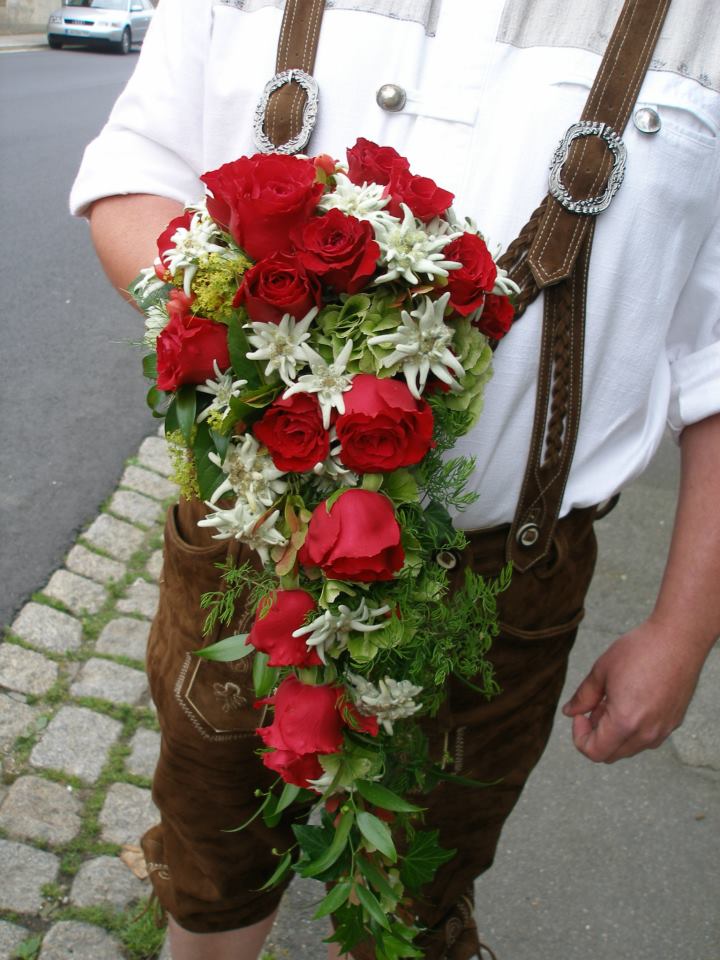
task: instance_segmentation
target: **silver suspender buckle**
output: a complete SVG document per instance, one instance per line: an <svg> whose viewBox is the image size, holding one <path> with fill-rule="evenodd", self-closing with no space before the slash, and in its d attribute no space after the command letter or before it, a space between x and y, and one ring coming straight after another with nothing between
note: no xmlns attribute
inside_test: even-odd
<svg viewBox="0 0 720 960"><path fill-rule="evenodd" d="M315 79L303 70L292 68L276 74L266 85L256 108L253 123L254 140L259 151L266 154L270 153L293 154L300 152L308 143L317 119L318 109L319 88ZM299 133L284 144L276 145L271 141L265 132L266 113L270 97L276 90L294 81L306 92L306 102L303 112L302 128Z"/></svg>
<svg viewBox="0 0 720 960"><path fill-rule="evenodd" d="M549 192L565 209L576 214L589 215L596 215L607 208L623 181L627 158L627 150L620 136L608 124L587 120L571 124L556 150L550 167ZM571 145L574 140L588 136L599 136L606 144L613 155L613 164L604 193L581 200L575 200L561 180L562 169L568 158Z"/></svg>

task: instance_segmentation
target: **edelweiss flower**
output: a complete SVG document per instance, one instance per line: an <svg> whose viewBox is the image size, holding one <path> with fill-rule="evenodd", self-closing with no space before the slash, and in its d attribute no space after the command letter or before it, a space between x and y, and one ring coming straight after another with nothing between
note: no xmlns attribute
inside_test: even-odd
<svg viewBox="0 0 720 960"><path fill-rule="evenodd" d="M269 563L269 548L276 545L283 546L287 543L286 538L274 527L280 515L278 509L266 516L262 513L258 514L249 509L248 504L239 500L231 509L222 509L211 502L205 502L214 512L197 522L200 527L217 527L218 533L213 535L213 539L236 539L248 545L258 553L264 563Z"/></svg>
<svg viewBox="0 0 720 960"><path fill-rule="evenodd" d="M504 295L508 296L520 293L520 288L508 275L506 270L498 267L495 283L491 292L495 295Z"/></svg>
<svg viewBox="0 0 720 960"><path fill-rule="evenodd" d="M230 443L224 461L215 453L208 454L210 460L222 469L227 476L213 494L210 503L214 504L225 494L232 490L238 496L238 502L245 504L252 515L256 515L272 505L276 498L286 491L286 483L280 479L284 474L275 467L270 457L251 434L246 434L240 443Z"/></svg>
<svg viewBox="0 0 720 960"><path fill-rule="evenodd" d="M461 264L443 259L442 251L448 243L459 235L453 232L440 236L430 233L420 225L407 205L401 204L404 214L402 222L396 219L389 223L383 222L378 223L375 228L376 239L381 249L381 259L388 267L387 272L376 279L375 284L387 282L402 278L407 282L414 285L420 282L417 274L424 274L431 278L439 276L447 278L449 270L459 268Z"/></svg>
<svg viewBox="0 0 720 960"><path fill-rule="evenodd" d="M354 685L356 696L356 705L360 712L366 715L376 716L387 733L393 734L392 721L409 717L418 711L421 705L416 703L413 698L422 692L422 687L414 685L407 680L397 681L389 677L380 680L377 686L360 676L347 672L346 677Z"/></svg>
<svg viewBox="0 0 720 960"><path fill-rule="evenodd" d="M345 604L338 605L338 613L334 614L328 610L311 622L295 630L291 636L298 638L305 637L306 645L310 648L315 647L321 660L326 663L325 653L332 646L337 646L340 650L346 647L349 634L353 632L368 633L383 629L385 623L370 623L374 618L388 613L390 609L387 605L374 609L368 608L367 601L363 598L356 609L352 610Z"/></svg>
<svg viewBox="0 0 720 960"><path fill-rule="evenodd" d="M219 236L218 227L209 215L203 203L196 206L189 228L179 227L171 237L171 247L162 253L169 270L174 277L179 269L184 269L183 281L184 291L189 297L191 291L191 284L201 259L211 253L227 253L226 248L212 241Z"/></svg>
<svg viewBox="0 0 720 960"><path fill-rule="evenodd" d="M207 379L204 385L198 385L197 390L214 396L211 404L201 411L197 418L198 424L215 412L223 418L229 408L231 399L239 397L242 387L247 386L247 381L243 379L233 381L231 372L221 373L216 360L212 361L217 380Z"/></svg>
<svg viewBox="0 0 720 960"><path fill-rule="evenodd" d="M139 298L144 298L155 292L164 286L164 281L158 277L154 266L150 267L144 268L140 271L139 277L134 286L134 291ZM160 261L157 257L153 263L160 265Z"/></svg>
<svg viewBox="0 0 720 960"><path fill-rule="evenodd" d="M392 344L396 349L384 358L382 364L388 368L400 362L411 394L419 399L430 372L453 389L459 392L460 386L450 373L448 367L459 377L464 375L465 370L449 348L455 332L444 323L444 313L450 294L447 292L435 301L423 296L421 305L410 313L401 311L402 324L394 333L372 337L368 340L369 345Z"/></svg>
<svg viewBox="0 0 720 960"><path fill-rule="evenodd" d="M166 305L161 303L157 303L152 305L147 311L145 319L145 331L143 342L150 348L155 349L157 338L169 321Z"/></svg>
<svg viewBox="0 0 720 960"><path fill-rule="evenodd" d="M247 338L250 344L258 349L247 354L247 358L253 360L268 360L264 373L269 377L276 370L287 385L291 385L296 376L298 366L307 365L307 354L304 345L310 336L308 328L318 312L318 307L310 310L302 320L298 322L290 314L285 314L279 324L268 322L252 322L244 326L253 331Z"/></svg>
<svg viewBox="0 0 720 960"><path fill-rule="evenodd" d="M311 373L302 376L284 392L283 397L287 398L296 392L316 393L322 412L324 429L329 429L331 412L334 407L342 415L345 409L342 394L350 388L353 376L345 372L354 344L352 340L348 340L340 353L332 363L327 364L323 358L311 348L304 344L305 355L310 366Z"/></svg>
<svg viewBox="0 0 720 960"><path fill-rule="evenodd" d="M343 465L339 458L341 447L334 426L330 432L330 448L328 457L323 461L319 461L312 469L317 479L316 488L329 493L340 485L347 486L355 486L359 480L358 475Z"/></svg>
<svg viewBox="0 0 720 960"><path fill-rule="evenodd" d="M334 191L324 194L319 203L319 208L326 211L335 207L346 214L361 220L366 220L375 226L382 222L395 222L395 218L383 211L389 201L389 196L384 196L385 188L375 183L359 185L352 183L345 174L339 172L335 175L336 187Z"/></svg>

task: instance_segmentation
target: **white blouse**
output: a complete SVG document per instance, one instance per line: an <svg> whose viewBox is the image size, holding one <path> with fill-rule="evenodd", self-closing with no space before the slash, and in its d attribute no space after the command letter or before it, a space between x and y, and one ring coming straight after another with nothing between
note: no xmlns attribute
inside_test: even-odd
<svg viewBox="0 0 720 960"><path fill-rule="evenodd" d="M623 135L629 155L625 181L608 210L598 217L590 269L582 417L573 466L561 512L602 501L642 472L657 448L667 421L673 431L720 411L720 27L713 0L675 0L635 108L651 107L661 119L658 133L642 132L631 119ZM455 210L476 219L493 249L511 242L547 191L548 165L559 139L581 113L620 0L328 0L314 74L320 86L320 116L308 152L340 156L360 136L394 147L408 158L413 172L431 177L456 194ZM203 195L199 174L255 150L252 139L253 110L274 69L283 0L161 0L137 67L101 135L88 146L70 198L72 211L81 216L95 199L116 194L151 193L189 202ZM542 314L541 299L535 302L499 346L481 420L458 445L458 452L477 458L472 483L480 498L459 517L459 525L472 530L512 519L525 467L533 416ZM375 91L384 83L400 84L408 96L405 108L394 114L378 107Z"/></svg>

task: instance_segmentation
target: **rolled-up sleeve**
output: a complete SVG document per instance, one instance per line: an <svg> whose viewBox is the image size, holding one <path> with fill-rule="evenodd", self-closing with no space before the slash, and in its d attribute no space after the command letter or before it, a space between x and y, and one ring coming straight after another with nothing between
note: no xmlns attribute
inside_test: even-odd
<svg viewBox="0 0 720 960"><path fill-rule="evenodd" d="M720 412L720 215L712 229L701 248L688 281L681 295L669 331L667 344L671 375L671 396L667 422L676 438L686 426Z"/></svg>
<svg viewBox="0 0 720 960"><path fill-rule="evenodd" d="M141 193L167 197L183 202L191 202L205 193L197 177L201 173L205 56L211 28L212 4L203 0L160 0L135 70L98 137L88 145L70 195L70 209L73 214L83 216L94 201L105 196Z"/></svg>

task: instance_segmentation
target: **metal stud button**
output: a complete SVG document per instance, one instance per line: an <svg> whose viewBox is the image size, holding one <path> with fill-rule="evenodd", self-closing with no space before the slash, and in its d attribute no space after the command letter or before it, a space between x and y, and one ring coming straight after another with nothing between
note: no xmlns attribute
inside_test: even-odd
<svg viewBox="0 0 720 960"><path fill-rule="evenodd" d="M378 90L376 96L376 103L384 110L390 112L398 112L402 110L406 104L407 98L406 92L400 85L388 83L381 86Z"/></svg>
<svg viewBox="0 0 720 960"><path fill-rule="evenodd" d="M534 523L530 522L525 524L520 527L516 534L516 539L519 544L525 547L531 547L536 543L539 537L539 527Z"/></svg>
<svg viewBox="0 0 720 960"><path fill-rule="evenodd" d="M453 570L457 565L458 561L458 557L455 552L448 550L440 550L435 557L437 564L442 568L446 570Z"/></svg>
<svg viewBox="0 0 720 960"><path fill-rule="evenodd" d="M633 118L634 125L640 132L648 134L656 134L661 128L661 119L657 110L651 107L644 106L638 108L635 112Z"/></svg>

